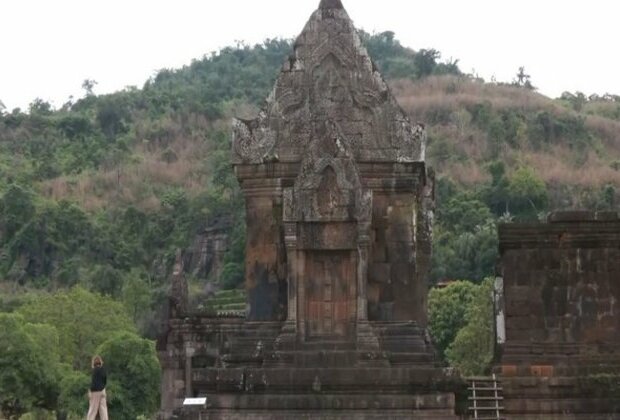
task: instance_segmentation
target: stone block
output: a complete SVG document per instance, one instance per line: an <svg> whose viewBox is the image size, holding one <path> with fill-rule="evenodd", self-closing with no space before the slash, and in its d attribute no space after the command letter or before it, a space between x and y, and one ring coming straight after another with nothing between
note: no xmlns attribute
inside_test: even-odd
<svg viewBox="0 0 620 420"><path fill-rule="evenodd" d="M401 242L391 241L388 237L387 247L388 261L392 263L406 263L410 262L413 258L413 243L409 242Z"/></svg>
<svg viewBox="0 0 620 420"><path fill-rule="evenodd" d="M553 376L553 366L549 365L533 365L531 366L530 367L530 372L532 376L544 377L548 377Z"/></svg>
<svg viewBox="0 0 620 420"><path fill-rule="evenodd" d="M560 211L551 213L548 218L549 223L595 222L611 222L620 220L619 217L619 213L615 211L603 211L599 212L587 211Z"/></svg>
<svg viewBox="0 0 620 420"><path fill-rule="evenodd" d="M384 263L388 261L387 252L387 248L384 243L380 242L376 242L372 244L371 251L371 261L377 263Z"/></svg>
<svg viewBox="0 0 620 420"><path fill-rule="evenodd" d="M370 263L368 270L368 281L376 283L391 283L391 265L386 263Z"/></svg>
<svg viewBox="0 0 620 420"><path fill-rule="evenodd" d="M400 222L402 223L391 223L388 227L386 234L386 239L391 242L411 242L414 240L413 236L413 232L411 224Z"/></svg>
<svg viewBox="0 0 620 420"><path fill-rule="evenodd" d="M391 266L391 281L394 283L403 283L408 284L413 282L414 278L414 265L410 263L394 262Z"/></svg>
<svg viewBox="0 0 620 420"><path fill-rule="evenodd" d="M501 365L501 374L503 377L507 377L516 376L517 374L517 366L515 365Z"/></svg>

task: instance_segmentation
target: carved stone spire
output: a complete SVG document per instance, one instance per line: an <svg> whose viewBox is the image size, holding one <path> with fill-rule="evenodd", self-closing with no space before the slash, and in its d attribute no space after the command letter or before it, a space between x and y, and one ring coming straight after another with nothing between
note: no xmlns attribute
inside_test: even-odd
<svg viewBox="0 0 620 420"><path fill-rule="evenodd" d="M344 8L341 1L339 0L321 0L321 2L319 6L319 9L344 9Z"/></svg>
<svg viewBox="0 0 620 420"><path fill-rule="evenodd" d="M424 131L412 124L391 93L388 86L373 64L350 18L344 9L341 0L321 0L318 10L313 14L294 44L294 51L284 65L265 107L256 119L251 121L234 120L233 125L233 164L256 164L268 162L300 163L316 140L317 126L334 125L344 141L351 145L354 154L353 159L358 162L424 162Z"/></svg>

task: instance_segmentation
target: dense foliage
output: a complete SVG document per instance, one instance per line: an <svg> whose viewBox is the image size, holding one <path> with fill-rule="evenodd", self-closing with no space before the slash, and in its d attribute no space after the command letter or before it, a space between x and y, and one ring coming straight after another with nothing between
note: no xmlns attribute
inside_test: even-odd
<svg viewBox="0 0 620 420"><path fill-rule="evenodd" d="M473 299L467 307L464 319L466 324L460 329L446 351L446 358L450 365L456 367L463 375L488 375L494 355L495 344L493 302L493 279L488 279L476 287Z"/></svg>
<svg viewBox="0 0 620 420"><path fill-rule="evenodd" d="M493 295L493 279L489 278L477 285L469 281L460 281L452 282L444 287L432 289L429 295L429 329L435 344L442 358L465 375L480 375L487 374L494 356L495 347Z"/></svg>
<svg viewBox="0 0 620 420"><path fill-rule="evenodd" d="M43 408L54 409L59 390L58 381L59 375L58 356L59 350L57 334L54 329L43 325L26 323L22 317L16 315L0 313L0 408L5 419L17 419L23 414L34 408Z"/></svg>
<svg viewBox="0 0 620 420"><path fill-rule="evenodd" d="M76 287L68 291L61 291L48 295L37 296L31 295L16 313L0 313L0 402L3 414L7 419L18 418L25 413L37 409L55 411L58 417L82 418L87 409L86 392L90 383L90 363L92 355L99 354L104 358L109 379L109 401L111 414L116 418L135 418L140 415L148 416L156 411L159 393L159 366L153 342L135 335L136 329L120 302Z"/></svg>

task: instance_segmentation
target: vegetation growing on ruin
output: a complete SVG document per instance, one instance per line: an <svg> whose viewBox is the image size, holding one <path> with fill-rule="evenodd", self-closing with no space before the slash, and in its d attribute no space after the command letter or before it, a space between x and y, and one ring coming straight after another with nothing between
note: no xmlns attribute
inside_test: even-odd
<svg viewBox="0 0 620 420"><path fill-rule="evenodd" d="M40 303L39 312L55 299L89 292L88 299L110 299L97 303L109 308L116 301L115 312L127 318L113 330L155 338L176 248L187 249L204 229L225 219L229 220L231 245L224 258L223 273L215 289L237 289L243 280L244 204L230 165L230 117L253 115L269 92L281 64L292 47L289 40L269 40L257 46L238 45L198 59L182 69L163 69L142 86L106 95L95 95L93 82L84 83L85 96L55 109L42 100L34 100L28 110L7 110L0 106L0 301L1 321L15 326L12 333L20 335L19 355L32 354L30 369L40 365L37 336L49 336L58 354L57 378L39 377L40 383L54 382L45 401L19 397L19 403L5 396L29 390L25 381L7 395L7 371L0 367L0 393L5 416L37 409L75 410L88 362L86 355L99 348L117 352L112 335L87 337L88 347L77 346L66 336L78 321L45 316L35 311L32 302ZM433 332L443 353L454 365L477 371L484 361L467 360L475 327L470 320L481 315L474 303L485 286L474 286L493 273L497 255L497 223L539 219L553 209L582 208L600 210L618 208L620 177L620 97L612 95L596 96L568 93L555 100L535 92L528 79L505 83L488 83L460 71L457 60L444 61L436 50L413 51L400 45L393 33L362 34L362 38L403 108L413 120L425 122L429 131L427 158L437 173L437 199L432 280L470 280L473 308L461 313L460 321ZM143 396L144 408L118 406L122 412L151 414L150 396ZM214 279L188 275L194 289L201 290ZM135 340L135 350L152 363L151 348ZM210 306L225 308L228 303L222 296ZM8 337L0 327L0 339L13 342L17 337Z"/></svg>

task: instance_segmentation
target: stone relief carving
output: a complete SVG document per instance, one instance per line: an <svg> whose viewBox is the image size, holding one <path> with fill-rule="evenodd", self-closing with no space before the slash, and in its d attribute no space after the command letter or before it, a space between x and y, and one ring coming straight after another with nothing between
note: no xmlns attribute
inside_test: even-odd
<svg viewBox="0 0 620 420"><path fill-rule="evenodd" d="M335 216L338 210L346 205L346 201L342 191L337 184L337 176L333 169L328 165L323 172L321 181L317 191L317 209L320 216L329 218Z"/></svg>
<svg viewBox="0 0 620 420"><path fill-rule="evenodd" d="M342 135L350 140L351 154L354 160L415 162L424 160L425 136L424 126L413 125L397 103L385 82L373 64L346 12L342 9L318 9L296 41L294 53L284 65L264 109L254 121L235 120L233 142L234 156L237 163L260 163L279 160L298 162L304 160L304 152L314 139L315 126L328 122L337 123ZM325 12L330 14L326 20Z"/></svg>
<svg viewBox="0 0 620 420"><path fill-rule="evenodd" d="M277 156L273 156L273 148L275 144L275 136L272 130L263 122L267 120L266 112L262 111L257 119L249 121L233 118L233 158L240 158L243 163L260 163L272 160L277 160Z"/></svg>
<svg viewBox="0 0 620 420"><path fill-rule="evenodd" d="M292 189L284 190L284 219L292 221L353 221L370 220L372 196L371 192L363 190L356 163L353 158L353 146L351 141L345 136L337 123L330 119L326 121L315 123L311 142L306 149L299 174Z"/></svg>

